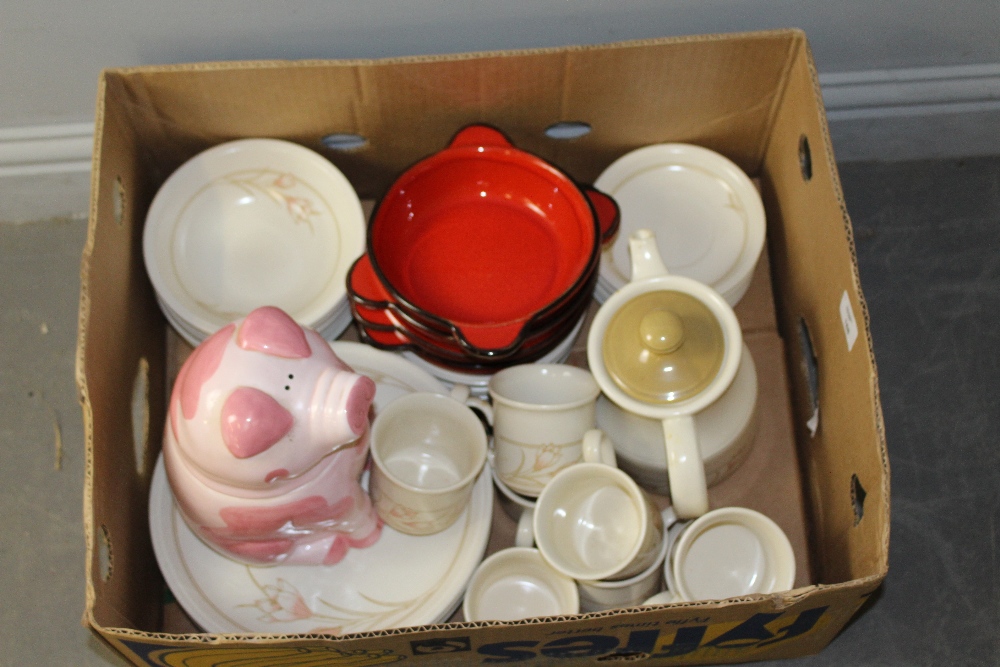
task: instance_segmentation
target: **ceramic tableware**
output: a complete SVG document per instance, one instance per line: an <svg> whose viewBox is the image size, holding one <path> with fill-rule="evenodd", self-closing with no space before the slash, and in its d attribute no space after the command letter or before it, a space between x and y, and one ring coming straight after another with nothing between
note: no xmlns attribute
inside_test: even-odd
<svg viewBox="0 0 1000 667"><path fill-rule="evenodd" d="M711 286L734 306L745 293L764 246L766 227L764 208L758 191L746 173L726 157L705 147L680 143L647 145L621 156L605 169L595 182L595 186L614 197L621 209L621 232L616 241L603 252L596 296L601 302L630 281L630 261L627 238L638 229L652 229L657 236L659 251L670 274L689 277Z"/></svg>
<svg viewBox="0 0 1000 667"><path fill-rule="evenodd" d="M335 326L347 326L342 314L346 305L345 277L352 262L364 252L365 221L358 195L344 175L328 159L296 143L274 139L243 139L219 144L196 155L171 174L152 199L143 233L143 254L147 271L158 296L187 327L194 345L231 321L262 305L277 305L302 324L321 331L328 339L340 335Z"/></svg>
<svg viewBox="0 0 1000 667"><path fill-rule="evenodd" d="M588 366L605 395L624 410L661 421L672 505L679 518L692 518L709 511L705 471L698 444L698 433L693 416L716 401L732 383L740 363L743 341L739 323L730 305L713 289L688 277L668 275L659 256L655 235L649 230L639 230L629 238L632 260L632 280L608 298L595 315L587 339Z"/></svg>
<svg viewBox="0 0 1000 667"><path fill-rule="evenodd" d="M535 361L548 353L559 344L571 329L584 319L592 298L591 294L596 273L587 282L584 288L555 316L538 328L525 329L518 341L502 353L491 351L485 354L476 353L457 343L450 334L443 333L415 319L405 311L385 302L371 299L372 293L359 291L357 279L368 263L366 257L361 257L354 266L348 287L351 311L363 340L380 349L400 351L411 351L432 362L456 369L482 368L496 370L507 366Z"/></svg>
<svg viewBox="0 0 1000 667"><path fill-rule="evenodd" d="M548 482L537 499L533 514L533 531L535 543L547 562L562 573L578 580L627 579L646 570L658 558L664 529L660 512L641 488L625 473L613 466L605 463L586 461L563 469Z"/></svg>
<svg viewBox="0 0 1000 667"><path fill-rule="evenodd" d="M582 612L589 612L633 606L642 603L662 589L663 579L663 566L670 543L668 529L678 520L670 507L660 513L665 528L655 560L643 571L627 579L586 581L582 580L577 582L580 600L580 608Z"/></svg>
<svg viewBox="0 0 1000 667"><path fill-rule="evenodd" d="M726 479L744 462L751 452L758 425L758 382L756 368L752 354L744 342L738 370L729 388L712 404L694 415L699 451L705 467L706 485L710 487ZM596 406L597 424L614 443L619 466L647 490L660 495L669 495L666 452L663 443L663 429L661 421L624 410L602 394L598 399Z"/></svg>
<svg viewBox="0 0 1000 667"><path fill-rule="evenodd" d="M460 604L466 585L486 549L492 520L493 488L488 471L481 472L464 515L448 529L431 536L408 536L385 526L378 542L367 549L350 551L337 565L308 567L282 565L261 567L243 565L212 550L190 531L173 502L161 461L157 463L151 484L149 518L153 547L161 573L180 604L200 628L209 633L276 633L299 634L314 632L342 634L445 622ZM373 409L375 415L390 401L413 391L449 392L438 380L397 355L376 350L359 343L336 341L330 346L341 359L377 383Z"/></svg>
<svg viewBox="0 0 1000 667"><path fill-rule="evenodd" d="M682 531L673 546L665 570L668 587L678 599L688 601L711 600L787 591L793 587L795 576L795 559L792 547L786 535L774 521L759 512L741 507L724 507L712 511L689 523Z"/></svg>
<svg viewBox="0 0 1000 667"><path fill-rule="evenodd" d="M381 527L370 500L358 482L368 458L369 409L377 389L373 380L352 371L316 332L302 327L282 310L269 306L255 309L243 318L227 325L200 344L184 362L173 385L163 439L164 464L176 502L193 531L225 556L251 564L334 564L351 549L370 547L379 538Z"/></svg>
<svg viewBox="0 0 1000 667"><path fill-rule="evenodd" d="M451 397L433 393L413 393L399 398L387 405L373 421L371 432L371 450L372 468L371 493L378 515L390 526L401 532L413 535L429 535L443 530L456 521L466 507L475 481L486 463L487 439L482 423L467 406Z"/></svg>
<svg viewBox="0 0 1000 667"><path fill-rule="evenodd" d="M518 494L537 497L544 486L559 470L583 460L583 436L596 426L595 405L600 389L589 372L578 367L562 364L523 364L503 369L492 376L488 388L493 407L493 439L494 465L497 475L507 486Z"/></svg>
<svg viewBox="0 0 1000 667"><path fill-rule="evenodd" d="M607 195L583 189L551 164L515 147L499 130L483 125L471 125L458 132L446 148L418 162L400 176L377 205L368 228L367 249L372 268L396 304L414 318L453 335L457 343L478 354L502 353L518 346L519 338L578 294L591 271L596 270L602 239L611 237L617 226L617 207Z"/></svg>
<svg viewBox="0 0 1000 667"><path fill-rule="evenodd" d="M451 367L432 362L410 351L403 351L401 356L429 373L447 385L463 384L469 387L473 395L482 398L488 398L488 383L498 368L488 368L473 370ZM566 360L572 351L573 345L582 329L584 322L584 318L580 318L576 323L571 331L558 344L542 357L536 360L536 363L561 363Z"/></svg>
<svg viewBox="0 0 1000 667"><path fill-rule="evenodd" d="M493 620L508 621L534 617L567 615L579 613L579 595L574 580L549 566L537 549L526 547L510 547L497 552L486 558L477 569L470 580L463 602L463 614L466 621L482 621Z"/></svg>

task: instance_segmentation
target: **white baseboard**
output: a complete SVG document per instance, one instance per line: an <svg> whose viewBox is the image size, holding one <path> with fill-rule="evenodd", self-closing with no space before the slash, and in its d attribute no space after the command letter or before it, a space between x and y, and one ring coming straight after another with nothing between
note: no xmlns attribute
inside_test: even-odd
<svg viewBox="0 0 1000 667"><path fill-rule="evenodd" d="M930 159L990 155L1000 155L1000 63L993 64L834 73L819 75L837 161ZM0 221L20 221L56 217L79 217L87 215L89 192L89 175L93 128L91 122L30 127L0 129Z"/></svg>
<svg viewBox="0 0 1000 667"><path fill-rule="evenodd" d="M1000 155L1000 64L942 67L868 71L828 74L819 77L837 161L933 159Z"/></svg>
<svg viewBox="0 0 1000 667"><path fill-rule="evenodd" d="M93 144L93 123L75 123L54 125L0 129L0 222L15 222L62 217L86 217L89 201L91 156Z"/></svg>

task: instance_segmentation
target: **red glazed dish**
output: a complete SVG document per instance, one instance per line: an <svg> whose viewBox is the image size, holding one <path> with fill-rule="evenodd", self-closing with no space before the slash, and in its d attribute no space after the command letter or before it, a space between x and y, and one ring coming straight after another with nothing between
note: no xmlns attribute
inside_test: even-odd
<svg viewBox="0 0 1000 667"><path fill-rule="evenodd" d="M394 305L431 329L453 335L461 347L478 356L502 356L516 350L524 332L573 300L598 262L602 242L613 236L618 224L618 209L612 198L593 190L585 191L564 173L541 158L515 148L499 130L475 124L458 132L447 148L420 161L400 176L377 206L368 229L368 255L375 274Z"/></svg>

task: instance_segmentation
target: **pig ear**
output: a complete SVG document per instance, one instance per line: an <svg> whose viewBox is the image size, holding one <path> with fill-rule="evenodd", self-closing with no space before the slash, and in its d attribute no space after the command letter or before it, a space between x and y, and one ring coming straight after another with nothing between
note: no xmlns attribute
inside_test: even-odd
<svg viewBox="0 0 1000 667"><path fill-rule="evenodd" d="M243 321L238 332L237 343L242 349L261 352L270 355L285 358L307 358L312 354L303 329L286 313L277 307L265 306L253 310Z"/></svg>
<svg viewBox="0 0 1000 667"><path fill-rule="evenodd" d="M268 449L282 438L291 430L294 420L292 414L268 394L258 389L244 386L234 390L226 400L222 408L221 420L222 436L227 448L235 457L240 459L252 457Z"/></svg>

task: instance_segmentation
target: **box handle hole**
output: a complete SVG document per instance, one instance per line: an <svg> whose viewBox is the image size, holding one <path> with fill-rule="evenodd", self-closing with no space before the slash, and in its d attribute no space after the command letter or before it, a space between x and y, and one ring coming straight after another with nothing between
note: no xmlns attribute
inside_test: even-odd
<svg viewBox="0 0 1000 667"><path fill-rule="evenodd" d="M140 475L145 475L147 454L149 449L149 364L145 358L141 358L134 378L131 402L131 413L133 442L136 468Z"/></svg>
<svg viewBox="0 0 1000 667"><path fill-rule="evenodd" d="M330 149L343 152L348 152L358 150L364 147L368 144L367 138L361 135L352 133L332 133L325 136L321 139L322 144Z"/></svg>
<svg viewBox="0 0 1000 667"><path fill-rule="evenodd" d="M106 582L109 581L112 575L112 550L109 532L105 525L101 525L99 530L98 551L98 561L99 575L102 581Z"/></svg>
<svg viewBox="0 0 1000 667"><path fill-rule="evenodd" d="M867 493L861 484L856 474L852 474L851 479L851 499L855 518L854 525L857 526L863 518L864 510L864 503Z"/></svg>
<svg viewBox="0 0 1000 667"><path fill-rule="evenodd" d="M809 182L813 175L813 170L811 152L809 141L806 135L802 135L799 142L799 162L801 171L804 181Z"/></svg>
<svg viewBox="0 0 1000 667"><path fill-rule="evenodd" d="M570 140L579 138L588 134L592 131L592 127L588 123L580 121L563 121L552 124L544 130L544 134L551 139L560 140Z"/></svg>
<svg viewBox="0 0 1000 667"><path fill-rule="evenodd" d="M117 176L115 182L115 190L113 200L113 216L117 225L123 226L126 198L125 188L121 176Z"/></svg>

